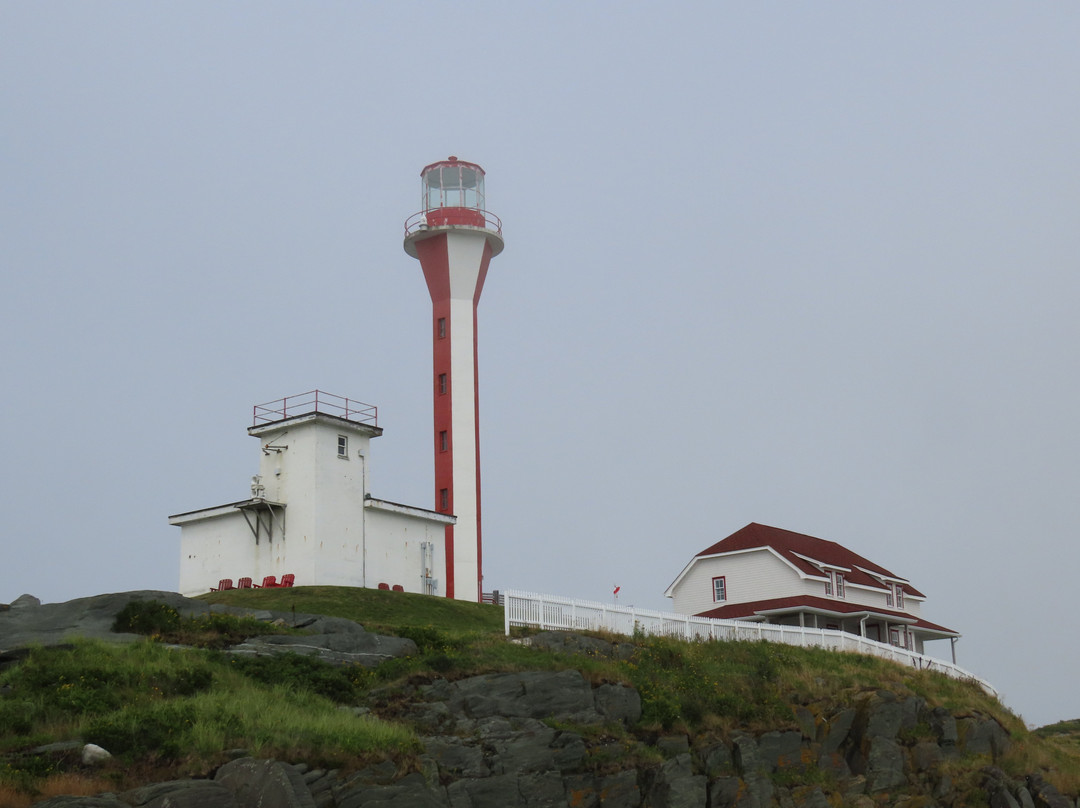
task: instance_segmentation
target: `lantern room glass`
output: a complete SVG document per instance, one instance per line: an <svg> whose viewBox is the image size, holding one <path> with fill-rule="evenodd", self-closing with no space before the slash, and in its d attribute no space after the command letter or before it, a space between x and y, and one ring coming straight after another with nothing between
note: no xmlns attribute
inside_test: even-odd
<svg viewBox="0 0 1080 808"><path fill-rule="evenodd" d="M433 164L425 169L422 177L424 196L424 211L430 211L442 208L466 208L479 211L485 210L484 185L484 171L478 165L456 160L452 160Z"/></svg>

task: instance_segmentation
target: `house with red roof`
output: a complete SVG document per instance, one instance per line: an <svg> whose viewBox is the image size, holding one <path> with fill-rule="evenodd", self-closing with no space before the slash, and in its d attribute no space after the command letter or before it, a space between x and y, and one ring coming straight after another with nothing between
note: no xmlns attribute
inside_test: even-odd
<svg viewBox="0 0 1080 808"><path fill-rule="evenodd" d="M948 639L953 642L953 663L958 632L923 619L921 611L925 596L907 580L834 542L753 522L695 555L664 593L672 599L675 613L815 628L840 630L923 654L926 641Z"/></svg>

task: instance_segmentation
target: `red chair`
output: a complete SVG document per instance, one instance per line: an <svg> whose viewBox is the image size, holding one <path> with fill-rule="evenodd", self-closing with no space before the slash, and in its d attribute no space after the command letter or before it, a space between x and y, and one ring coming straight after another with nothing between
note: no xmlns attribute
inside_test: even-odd
<svg viewBox="0 0 1080 808"><path fill-rule="evenodd" d="M248 589L253 588L252 578L248 577L242 577L238 579L237 589Z"/></svg>
<svg viewBox="0 0 1080 808"><path fill-rule="evenodd" d="M277 586L284 588L292 588L294 584L295 575L291 573L283 575L280 582Z"/></svg>
<svg viewBox="0 0 1080 808"><path fill-rule="evenodd" d="M254 588L275 588L278 586L275 575L268 575L270 576L265 576L261 585L254 585Z"/></svg>
<svg viewBox="0 0 1080 808"><path fill-rule="evenodd" d="M235 589L234 588L232 579L226 578L219 581L218 587L209 589L212 591L223 591Z"/></svg>
<svg viewBox="0 0 1080 808"><path fill-rule="evenodd" d="M380 582L378 585L378 590L389 591L390 589L390 585L384 582Z"/></svg>
<svg viewBox="0 0 1080 808"><path fill-rule="evenodd" d="M397 592L404 592L403 586L401 585L396 584L392 586L392 591Z"/></svg>

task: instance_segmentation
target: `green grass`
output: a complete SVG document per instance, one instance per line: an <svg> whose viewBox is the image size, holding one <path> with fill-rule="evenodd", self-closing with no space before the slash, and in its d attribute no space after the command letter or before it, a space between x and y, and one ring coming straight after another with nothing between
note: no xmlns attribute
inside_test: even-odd
<svg viewBox="0 0 1080 808"><path fill-rule="evenodd" d="M222 763L224 750L241 747L259 755L308 760L324 765L336 765L368 755L409 754L416 746L415 736L407 727L341 710L338 701L319 693L335 681L334 693L354 702L359 689L355 671L288 656L250 662L203 650L179 651L149 640L123 646L85 640L69 648L36 649L19 665L2 673L0 683L12 687L0 700L0 751L10 753L0 773L0 782L27 783L52 773L47 757L11 753L31 747L74 737L103 746L118 758L117 777L129 766L143 771L148 765L199 773Z"/></svg>
<svg viewBox="0 0 1080 808"><path fill-rule="evenodd" d="M346 618L362 624L370 631L395 634L402 627L432 627L454 636L482 633L501 635L504 627L503 608L494 605L470 603L409 593L399 593L348 587L296 587L285 589L261 589L212 592L200 597L207 602L302 614L319 614Z"/></svg>

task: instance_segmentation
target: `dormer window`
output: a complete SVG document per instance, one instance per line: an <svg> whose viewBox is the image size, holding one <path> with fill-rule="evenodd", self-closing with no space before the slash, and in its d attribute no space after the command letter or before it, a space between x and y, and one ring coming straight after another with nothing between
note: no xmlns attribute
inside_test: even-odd
<svg viewBox="0 0 1080 808"><path fill-rule="evenodd" d="M825 592L826 596L833 597L835 592L835 598L841 599L845 599L845 581L843 573L830 570L827 574L827 579L825 585Z"/></svg>
<svg viewBox="0 0 1080 808"><path fill-rule="evenodd" d="M894 607L901 610L904 609L904 598L903 585L898 583L887 583L888 589L886 593L886 605L889 607Z"/></svg>

